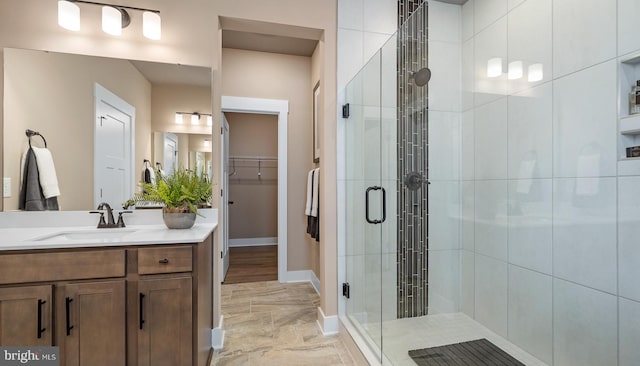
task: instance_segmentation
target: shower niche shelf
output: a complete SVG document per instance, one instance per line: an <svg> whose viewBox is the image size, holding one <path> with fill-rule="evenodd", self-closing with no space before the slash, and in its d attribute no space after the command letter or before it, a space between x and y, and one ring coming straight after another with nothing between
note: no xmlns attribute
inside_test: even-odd
<svg viewBox="0 0 640 366"><path fill-rule="evenodd" d="M627 148L636 146L640 146L640 114L629 114L629 94L633 86L636 85L636 80L640 80L640 52L619 58L619 84L618 131L618 175L640 175L640 157L627 157Z"/></svg>

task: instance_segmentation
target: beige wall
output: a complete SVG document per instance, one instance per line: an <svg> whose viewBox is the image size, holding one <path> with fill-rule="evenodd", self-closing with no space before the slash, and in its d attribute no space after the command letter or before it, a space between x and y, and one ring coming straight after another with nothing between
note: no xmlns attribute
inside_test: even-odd
<svg viewBox="0 0 640 366"><path fill-rule="evenodd" d="M184 116L184 125L179 125L175 124L175 112L194 112L210 114L212 110L211 91L211 87L204 87L184 85L154 84L151 93L152 123L152 128L154 132L166 132L196 134L204 134L211 138L212 127L206 125L206 116L202 116L199 125L191 125L189 116Z"/></svg>
<svg viewBox="0 0 640 366"><path fill-rule="evenodd" d="M222 81L222 95L289 100L287 156L288 190L287 195L288 209L287 227L288 271L304 270L313 268L312 254L317 245L306 233L306 218L304 211L306 196L306 182L308 171L313 168L311 145L311 107L312 85L310 80L311 70L311 58L307 57L228 49L223 49L222 65L224 70Z"/></svg>
<svg viewBox="0 0 640 366"><path fill-rule="evenodd" d="M3 158L5 165L4 176L12 179L12 190L10 198L5 199L5 210L18 210L21 155L28 145L28 140L24 133L27 128L41 132L45 137L55 162L61 193L59 201L62 210L88 210L93 208L94 92L94 83L100 84L136 108L135 132L135 177L142 168L142 159L150 156L150 109L151 85L128 61L113 59L14 49L4 49L5 86L4 119L12 122L5 125L4 153ZM40 143L38 136L32 139ZM111 203L115 208L120 203Z"/></svg>
<svg viewBox="0 0 640 366"><path fill-rule="evenodd" d="M229 177L229 200L235 203L229 206L229 234L231 239L256 238L268 238L277 237L277 183L277 161L264 161L260 163L261 176L258 178L258 161L242 160L230 160L230 174L235 170L235 174ZM239 113L225 113L229 126L229 157L277 157L278 149L278 135L277 116L273 115L244 114Z"/></svg>

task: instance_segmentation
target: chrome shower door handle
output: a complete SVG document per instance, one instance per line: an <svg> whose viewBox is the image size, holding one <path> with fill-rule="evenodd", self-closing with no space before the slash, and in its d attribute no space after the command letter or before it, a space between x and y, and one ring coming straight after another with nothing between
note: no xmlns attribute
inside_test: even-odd
<svg viewBox="0 0 640 366"><path fill-rule="evenodd" d="M383 190L383 201L387 201L385 197L386 195L383 188L379 186L372 186L367 188L365 195L365 217L367 222L371 224L379 224L383 222L386 218L386 210L383 203L383 220L372 220L370 219L369 210L369 204L370 192L372 191Z"/></svg>

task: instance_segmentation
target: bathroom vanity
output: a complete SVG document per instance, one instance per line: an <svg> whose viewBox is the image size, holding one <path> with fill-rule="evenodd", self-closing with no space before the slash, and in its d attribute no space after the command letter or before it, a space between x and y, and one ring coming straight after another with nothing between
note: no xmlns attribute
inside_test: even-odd
<svg viewBox="0 0 640 366"><path fill-rule="evenodd" d="M173 365L208 365L211 355L213 261L215 220L201 220L191 230L170 230L161 225L130 225L124 229L97 229L83 226L63 227L0 228L0 284L0 344L4 346L60 346L61 365Z"/></svg>

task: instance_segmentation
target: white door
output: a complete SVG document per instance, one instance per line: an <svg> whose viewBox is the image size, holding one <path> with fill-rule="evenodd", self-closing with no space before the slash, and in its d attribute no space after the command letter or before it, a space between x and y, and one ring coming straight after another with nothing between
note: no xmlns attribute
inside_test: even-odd
<svg viewBox="0 0 640 366"><path fill-rule="evenodd" d="M135 136L135 108L117 96L98 84L94 84L95 109L94 166L94 207L98 206L101 202L105 202L114 208L120 208L121 204L132 197L135 188L133 152L133 143Z"/></svg>
<svg viewBox="0 0 640 366"><path fill-rule="evenodd" d="M163 156L164 158L163 167L166 174L170 174L177 169L178 141L178 136L172 133L165 132L163 136L164 138L164 151Z"/></svg>
<svg viewBox="0 0 640 366"><path fill-rule="evenodd" d="M222 168L222 198L221 196L222 203L221 205L223 209L223 247L222 256L223 260L222 273L222 277L223 282L229 267L229 125L223 112L222 114L222 142L221 146Z"/></svg>

